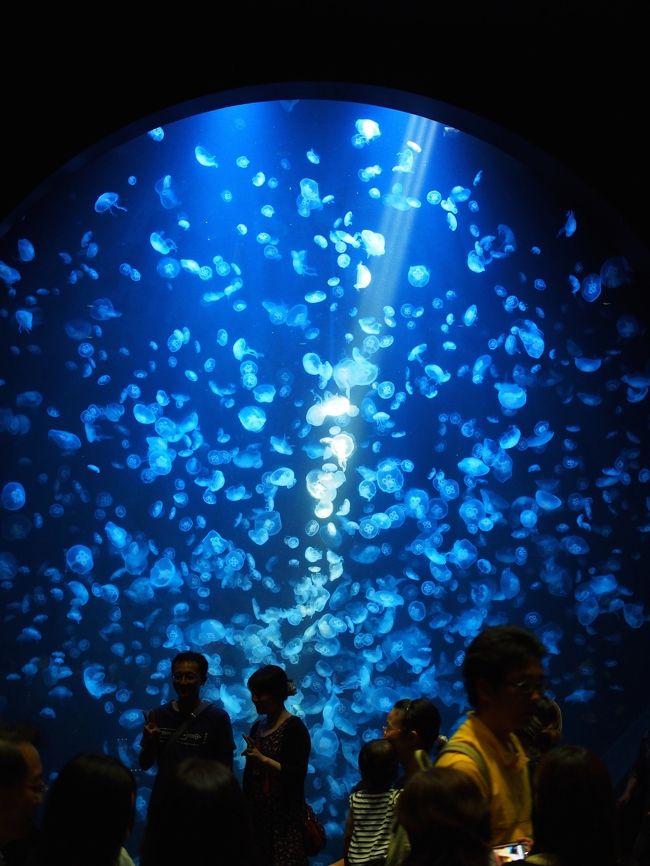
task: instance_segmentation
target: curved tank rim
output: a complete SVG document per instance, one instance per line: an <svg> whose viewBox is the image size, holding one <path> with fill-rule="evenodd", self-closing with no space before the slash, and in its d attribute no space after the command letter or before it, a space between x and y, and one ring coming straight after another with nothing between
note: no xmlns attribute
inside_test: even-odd
<svg viewBox="0 0 650 866"><path fill-rule="evenodd" d="M568 167L536 144L504 126L466 108L411 91L387 86L348 81L280 80L272 83L255 84L204 93L157 110L116 129L84 149L53 172L41 182L11 211L0 219L0 239L13 228L39 200L46 196L51 185L61 182L99 156L157 127L187 119L195 115L241 105L298 99L317 101L335 101L364 104L413 114L460 130L501 151L534 172L543 174L550 193L554 191L570 203L573 195L584 201L591 213L599 214L611 225L614 244L621 249L627 248L634 257L637 271L641 270L650 277L650 245L625 218L623 214L606 201L604 193L588 185Z"/></svg>

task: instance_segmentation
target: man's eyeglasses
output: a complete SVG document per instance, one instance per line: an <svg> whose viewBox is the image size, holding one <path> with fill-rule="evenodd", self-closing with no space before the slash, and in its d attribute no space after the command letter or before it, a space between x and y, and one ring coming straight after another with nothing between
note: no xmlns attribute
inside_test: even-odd
<svg viewBox="0 0 650 866"><path fill-rule="evenodd" d="M395 709L401 711L401 723L399 727L397 727L386 725L382 728L384 735L395 732L402 733L406 730L408 730L406 723L407 716L413 703L413 700L404 700L395 705Z"/></svg>
<svg viewBox="0 0 650 866"><path fill-rule="evenodd" d="M547 680L544 678L534 680L506 681L506 684L513 688L522 694L527 695L531 695L536 692L541 695L545 693L547 685Z"/></svg>
<svg viewBox="0 0 650 866"><path fill-rule="evenodd" d="M173 673L172 678L173 682L183 682L194 683L200 681L200 676L195 673Z"/></svg>

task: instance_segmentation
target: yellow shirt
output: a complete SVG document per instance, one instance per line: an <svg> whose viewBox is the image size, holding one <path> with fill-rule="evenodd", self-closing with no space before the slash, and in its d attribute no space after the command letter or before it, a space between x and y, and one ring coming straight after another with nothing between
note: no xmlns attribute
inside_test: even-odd
<svg viewBox="0 0 650 866"><path fill-rule="evenodd" d="M435 765L443 767L452 767L464 773L473 780L489 804L491 831L491 845L496 846L522 838L532 836L532 823L531 819L532 801L527 765L528 759L518 739L514 734L510 734L510 748L505 747L474 713L470 712L467 718L451 738L448 745L452 746L456 743L466 743L474 747L481 755L489 772L490 781L489 788L478 764L470 756L452 752L440 754Z"/></svg>

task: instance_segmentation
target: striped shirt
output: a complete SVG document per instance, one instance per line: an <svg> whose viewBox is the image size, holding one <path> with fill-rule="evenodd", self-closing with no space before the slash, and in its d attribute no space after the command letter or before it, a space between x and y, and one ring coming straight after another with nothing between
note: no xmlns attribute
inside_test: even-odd
<svg viewBox="0 0 650 866"><path fill-rule="evenodd" d="M391 789L383 792L375 793L361 790L351 794L349 800L352 831L348 852L348 864L354 866L385 861L393 822L396 802L401 790Z"/></svg>

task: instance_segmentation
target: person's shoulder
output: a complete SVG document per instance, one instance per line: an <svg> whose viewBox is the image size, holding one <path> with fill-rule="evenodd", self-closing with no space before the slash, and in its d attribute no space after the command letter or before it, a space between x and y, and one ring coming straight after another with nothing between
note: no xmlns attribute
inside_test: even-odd
<svg viewBox="0 0 650 866"><path fill-rule="evenodd" d="M440 748L439 753L442 753L446 748L460 742L474 741L481 733L481 727L476 716L470 713L465 717L455 729L453 733L445 743Z"/></svg>
<svg viewBox="0 0 650 866"><path fill-rule="evenodd" d="M172 701L169 701L161 705L152 709L152 711L156 720L163 716L166 716L170 714L177 714Z"/></svg>
<svg viewBox="0 0 650 866"><path fill-rule="evenodd" d="M134 862L124 847L121 847L117 863L117 866L135 866Z"/></svg>
<svg viewBox="0 0 650 866"><path fill-rule="evenodd" d="M203 712L206 717L211 719L230 723L230 718L226 710L221 706L219 704L210 702L208 703Z"/></svg>
<svg viewBox="0 0 650 866"><path fill-rule="evenodd" d="M286 721L287 726L290 726L296 729L296 730L301 728L307 730L306 726L303 720L299 717L295 715L291 714Z"/></svg>

